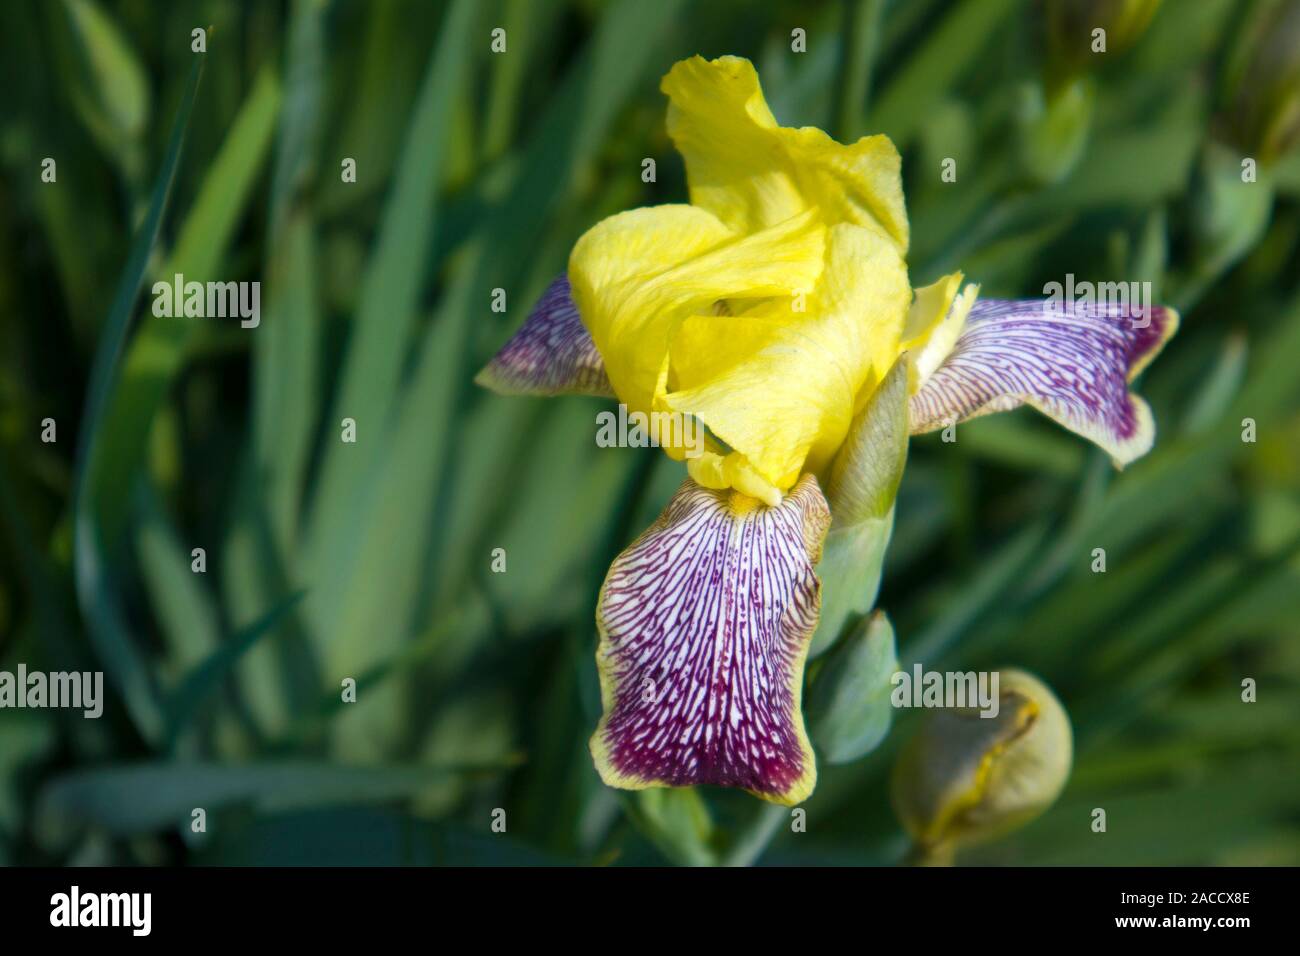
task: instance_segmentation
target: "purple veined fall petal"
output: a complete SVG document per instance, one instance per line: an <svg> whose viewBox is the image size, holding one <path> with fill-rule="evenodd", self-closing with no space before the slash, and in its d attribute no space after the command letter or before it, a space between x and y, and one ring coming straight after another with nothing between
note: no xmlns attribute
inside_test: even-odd
<svg viewBox="0 0 1300 956"><path fill-rule="evenodd" d="M524 323L475 379L477 383L502 394L547 396L565 394L576 394L615 397L601 357L573 302L567 275L561 275L551 283Z"/></svg>
<svg viewBox="0 0 1300 956"><path fill-rule="evenodd" d="M1154 423L1147 402L1129 391L1129 383L1151 361L1178 327L1178 313L1167 307L1134 308L1067 303L1054 309L1042 300L977 300L951 352L908 402L912 434L939 429L971 417L1030 404L1066 428L1098 444L1120 467L1148 452L1154 440Z"/></svg>
<svg viewBox="0 0 1300 956"><path fill-rule="evenodd" d="M805 799L815 786L816 770L801 711L804 664L819 612L819 583L814 571L830 521L829 509L813 476L804 476L777 506L769 507L735 492L704 489L687 479L656 522L614 561L602 588L596 614L600 638L597 654L604 713L589 745L598 771L605 784L626 789L707 784L742 788L769 801L790 805Z"/></svg>

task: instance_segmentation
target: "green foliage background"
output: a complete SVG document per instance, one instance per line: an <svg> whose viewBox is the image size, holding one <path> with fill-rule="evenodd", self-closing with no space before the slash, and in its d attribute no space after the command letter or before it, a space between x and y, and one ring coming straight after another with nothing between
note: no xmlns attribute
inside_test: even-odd
<svg viewBox="0 0 1300 956"><path fill-rule="evenodd" d="M880 599L898 628L901 660L939 669L1023 665L1056 688L1075 722L1076 768L1062 799L1034 825L962 858L976 863L1300 863L1300 165L1293 154L1262 167L1259 192L1227 188L1239 160L1222 83L1265 2L1169 1L1134 49L1098 58L1091 126L1075 163L1059 130L1028 136L1046 48L1042 5L1021 0L778 2L487 0L476 2L21 0L0 8L0 669L105 670L110 691L102 720L59 711L0 710L0 862L179 863L898 862L906 845L887 803L887 771L915 716L902 714L882 747L853 765L822 768L803 834L747 795L712 791L619 795L598 783L585 748L599 708L593 662L595 594L610 559L659 512L682 472L656 451L596 449L593 400L506 400L475 390L471 377L517 325L588 226L628 206L685 199L684 171L665 134L658 79L679 57L733 53L753 58L781 123L892 135L903 152L916 286L958 266L990 296L1034 297L1053 279L1145 279L1183 311L1183 329L1141 382L1160 428L1155 452L1118 475L1101 453L1027 410L962 425L957 444L914 440ZM151 316L149 285L179 271L189 280L261 280L262 325ZM191 29L210 25L207 54L190 52ZM356 445L338 441L343 416L358 421ZM340 680L358 680L358 703L340 703ZM207 834L190 833L191 808L207 809ZM1107 809L1108 833L1091 832L1091 808ZM1242 678L1258 681L1258 703L1240 702ZM343 156L357 160L357 183L339 181ZM658 182L641 182L641 158L657 159ZM489 51L495 26L507 29L508 53ZM489 572L496 547L507 549L508 574ZM958 182L940 182L942 159L957 159ZM807 30L807 53L790 52L792 28ZM1095 547L1107 549L1107 573L1089 571ZM42 158L57 160L57 183L41 182ZM508 292L505 315L489 310L494 287ZM206 549L207 573L190 572L194 547ZM41 442L42 419L56 419L57 443ZM507 833L490 831L495 807L507 811ZM1257 421L1258 442L1241 441L1244 417Z"/></svg>

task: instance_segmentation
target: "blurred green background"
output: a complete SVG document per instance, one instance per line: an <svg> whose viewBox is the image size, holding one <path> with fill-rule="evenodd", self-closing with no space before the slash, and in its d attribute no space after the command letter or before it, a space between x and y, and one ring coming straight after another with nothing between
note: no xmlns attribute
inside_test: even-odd
<svg viewBox="0 0 1300 956"><path fill-rule="evenodd" d="M858 763L822 769L802 834L750 796L722 791L620 794L599 784L585 746L599 710L594 663L594 598L608 563L662 508L684 471L654 450L596 448L593 399L503 399L470 383L565 262L574 239L603 216L640 204L685 200L683 168L666 137L659 78L682 56L736 54L753 58L781 123L822 126L841 139L882 131L903 151L914 286L959 267L991 297L1037 297L1047 281L1142 279L1182 311L1183 329L1140 383L1159 424L1155 451L1119 475L1104 455L1028 410L963 424L957 444L914 440L880 600L897 627L900 658L935 670L1025 666L1054 686L1075 722L1076 768L1058 804L1031 826L962 858L991 864L1300 863L1300 163L1293 149L1299 41L1291 1L1171 0L1142 34L1089 58L1056 4L1014 0L775 2L488 0L481 2L21 0L0 6L0 669L104 670L108 704L99 721L68 711L0 710L0 863L897 863L907 846L888 804L887 772L916 715L901 713L884 745ZM189 280L260 280L262 323L153 317L148 286L179 271ZM1084 22L1120 15L1105 1L1087 6ZM1241 184L1241 158L1258 158L1258 182ZM206 53L191 52L193 28L209 27ZM1091 832L1092 808L1107 809L1108 833ZM339 441L343 417L357 421L357 443ZM1258 681L1258 703L1240 702L1245 677ZM657 159L657 183L641 181L642 158ZM491 573L492 549L506 549L508 572ZM1107 549L1106 574L1089 570L1096 547ZM356 159L356 183L341 182L342 159ZM508 311L491 311L492 289L506 289ZM495 27L506 29L506 53L490 50ZM806 30L806 53L791 52L793 29ZM340 700L346 677L357 680L357 702ZM43 158L56 159L57 181L42 182Z"/></svg>

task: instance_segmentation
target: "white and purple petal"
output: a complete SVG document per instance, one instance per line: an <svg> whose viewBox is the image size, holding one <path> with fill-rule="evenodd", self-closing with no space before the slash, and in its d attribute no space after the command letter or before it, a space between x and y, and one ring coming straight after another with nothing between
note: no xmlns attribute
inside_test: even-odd
<svg viewBox="0 0 1300 956"><path fill-rule="evenodd" d="M805 475L775 508L736 493L704 489L687 479L657 521L614 561L602 588L597 613L600 641L597 653L604 713L589 745L598 771L608 785L627 789L705 784L738 787L776 803L793 804L805 799L815 784L816 770L800 707L804 665L819 611L819 583L814 571L831 516L815 479Z"/></svg>
<svg viewBox="0 0 1300 956"><path fill-rule="evenodd" d="M1121 466L1148 452L1154 439L1154 423L1144 400L1129 391L1129 384L1177 329L1178 313L1166 307L1135 308L1074 303L1053 307L1040 300L980 300L975 303L951 352L908 402L912 433L935 430L978 415L1032 405L1068 429L1097 443Z"/></svg>
<svg viewBox="0 0 1300 956"><path fill-rule="evenodd" d="M520 328L476 377L477 383L503 394L534 395L584 394L605 397L614 396L602 359L573 302L567 275L560 275L548 288Z"/></svg>

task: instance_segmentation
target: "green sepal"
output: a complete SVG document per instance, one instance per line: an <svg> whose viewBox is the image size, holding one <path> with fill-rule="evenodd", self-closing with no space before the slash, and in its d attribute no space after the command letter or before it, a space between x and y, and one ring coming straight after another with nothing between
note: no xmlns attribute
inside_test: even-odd
<svg viewBox="0 0 1300 956"><path fill-rule="evenodd" d="M831 764L843 764L859 759L874 750L886 736L892 723L891 677L899 668L893 627L884 612L877 611L864 620L828 655L818 671L809 693L808 712L813 741L821 758Z"/></svg>
<svg viewBox="0 0 1300 956"><path fill-rule="evenodd" d="M809 652L813 658L830 648L853 620L872 610L879 587L883 560L892 530L894 502L906 459L909 433L907 416L908 374L906 359L899 360L854 419L848 437L832 465L826 492L833 519L816 572L821 582L821 618Z"/></svg>

